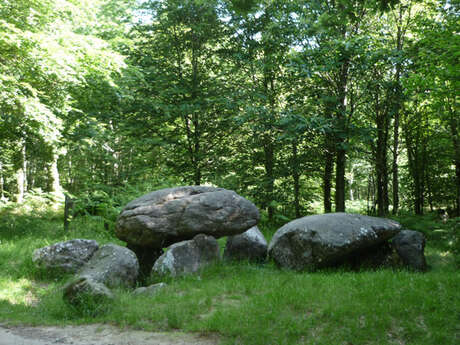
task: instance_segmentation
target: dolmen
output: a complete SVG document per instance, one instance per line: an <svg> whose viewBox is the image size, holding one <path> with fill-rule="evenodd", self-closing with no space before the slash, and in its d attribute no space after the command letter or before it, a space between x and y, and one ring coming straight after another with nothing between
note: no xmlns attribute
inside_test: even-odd
<svg viewBox="0 0 460 345"><path fill-rule="evenodd" d="M423 272L427 267L424 255L425 237L419 232L402 229L401 225L394 220L347 213L333 213L303 217L289 222L277 230L269 245L257 226L260 216L258 209L253 203L231 190L204 186L187 186L159 190L140 197L127 204L117 219L115 233L120 240L126 242L126 247L110 243L101 246L94 240L77 239L38 249L32 254L36 266L75 275L64 288L63 297L69 304L78 305L85 302L85 296L90 296L94 301L113 299L112 289L120 287L132 289L135 294L154 295L166 286L162 283L133 290L151 274L158 276L166 275L175 276L197 272L211 263L220 260L220 248L217 238L228 236L223 258L227 260L244 260L263 264L269 258L279 267L299 271L312 271L323 268L345 265L361 268L368 262L377 267L399 265Z"/></svg>
<svg viewBox="0 0 460 345"><path fill-rule="evenodd" d="M127 243L127 247L135 252L139 260L141 275L146 276L150 275L154 263L163 253L163 249L180 242L193 240L199 234L210 236L216 239L221 237L241 234L257 224L260 218L259 211L253 203L233 191L220 188L204 186L184 186L159 190L140 197L127 204L117 219L115 233L118 238ZM192 242L187 248L196 247ZM175 252L180 251L174 247Z"/></svg>

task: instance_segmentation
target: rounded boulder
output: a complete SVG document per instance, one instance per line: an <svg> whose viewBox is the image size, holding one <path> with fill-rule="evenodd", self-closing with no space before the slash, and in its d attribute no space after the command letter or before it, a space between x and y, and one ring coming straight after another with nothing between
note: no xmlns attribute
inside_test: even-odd
<svg viewBox="0 0 460 345"><path fill-rule="evenodd" d="M60 242L46 247L36 249L33 253L32 261L39 267L42 267L51 270L55 270L70 273L75 273L86 263L90 260L94 253L98 250L99 246L97 242L93 240L79 239L75 239L64 242Z"/></svg>
<svg viewBox="0 0 460 345"><path fill-rule="evenodd" d="M296 270L312 270L338 264L348 259L350 255L357 255L365 249L383 243L397 234L402 226L397 222L389 219L366 216L357 214L335 213L326 214L303 217L290 222L277 230L270 243L268 250L270 256L278 266Z"/></svg>
<svg viewBox="0 0 460 345"><path fill-rule="evenodd" d="M163 248L178 242L191 239L198 234L206 234L216 238L239 234L256 225L260 217L257 207L251 202L233 191L220 188L201 186L187 186L160 190L145 195L128 203L118 217L116 227L116 236L133 247Z"/></svg>

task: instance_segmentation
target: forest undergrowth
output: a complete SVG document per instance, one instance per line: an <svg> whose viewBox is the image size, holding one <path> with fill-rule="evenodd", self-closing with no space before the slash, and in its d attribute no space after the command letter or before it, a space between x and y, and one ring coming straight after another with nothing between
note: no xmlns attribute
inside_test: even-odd
<svg viewBox="0 0 460 345"><path fill-rule="evenodd" d="M272 263L261 265L242 263L219 263L195 275L178 278L164 278L167 287L154 296L135 296L126 290L118 290L114 301L105 305L90 305L77 311L64 303L61 290L69 277L38 269L31 263L34 249L73 238L96 239L100 244L111 242L124 245L113 236L113 223L106 230L103 217L86 214L73 219L68 231L64 232L62 206L57 207L45 193L31 196L21 205L4 203L0 208L0 323L39 325L60 325L102 323L151 331L182 331L217 336L223 344L425 344L457 344L460 337L460 293L458 289L460 282L458 246L459 219L451 219L444 223L435 215L415 216L404 213L395 218L406 228L422 231L427 237L426 257L431 270L425 273L386 269L355 272L338 269L323 270L315 273L299 273L277 269ZM260 227L269 240L278 225L263 221ZM158 278L152 277L148 283L159 282ZM225 245L225 239L220 239L221 246Z"/></svg>

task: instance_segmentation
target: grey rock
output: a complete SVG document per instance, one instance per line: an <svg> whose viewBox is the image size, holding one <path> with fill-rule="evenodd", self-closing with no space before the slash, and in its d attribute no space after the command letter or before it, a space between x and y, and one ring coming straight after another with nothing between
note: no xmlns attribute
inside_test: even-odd
<svg viewBox="0 0 460 345"><path fill-rule="evenodd" d="M256 225L242 234L228 237L223 257L230 260L247 260L255 262L262 262L266 260L267 254L267 249L268 245L266 239Z"/></svg>
<svg viewBox="0 0 460 345"><path fill-rule="evenodd" d="M397 234L401 230L401 225L395 221L389 219L372 217L355 214L336 213L308 216L290 222L277 230L270 243L268 250L269 255L279 267L297 270L312 270L337 264L343 259L347 258L352 254L384 242Z"/></svg>
<svg viewBox="0 0 460 345"><path fill-rule="evenodd" d="M109 287L130 287L134 286L137 280L139 272L139 264L136 256L132 251L125 247L123 247L113 244L107 244L102 246L82 268L78 273L78 277L86 277L98 283L101 283Z"/></svg>
<svg viewBox="0 0 460 345"><path fill-rule="evenodd" d="M401 260L404 265L412 269L419 271L425 271L427 268L426 260L424 254L424 250L426 241L425 237L421 232L409 230L401 230L392 240L392 244Z"/></svg>
<svg viewBox="0 0 460 345"><path fill-rule="evenodd" d="M219 246L217 240L211 236L207 236L203 234L199 234L192 239L193 240L184 241L171 245L167 250L167 252L160 256L153 266L153 274L163 275L168 274L172 276L177 276L183 274L187 274L196 272L211 263L220 259L219 250Z"/></svg>
<svg viewBox="0 0 460 345"><path fill-rule="evenodd" d="M79 239L75 239L69 241L56 243L56 244L34 250L32 259L38 268L39 267L71 273L77 272L84 264L90 260L94 253L98 250L99 246L97 242L93 240Z"/></svg>
<svg viewBox="0 0 460 345"><path fill-rule="evenodd" d="M192 239L197 234L205 234L218 238L224 236L239 234L256 225L260 217L259 212L254 204L233 191L218 188L202 186L187 186L160 190L150 193L128 203L118 217L115 232L117 237L131 245L153 248L163 248L180 241Z"/></svg>
<svg viewBox="0 0 460 345"><path fill-rule="evenodd" d="M167 286L167 284L165 283L159 283L145 287L140 287L134 290L133 293L133 294L138 295L154 295Z"/></svg>
<svg viewBox="0 0 460 345"><path fill-rule="evenodd" d="M95 281L90 278L86 277L78 277L71 281L64 287L63 296L64 301L70 304L78 306L82 306L90 301L96 303L102 303L113 299L114 297L111 291L103 284Z"/></svg>

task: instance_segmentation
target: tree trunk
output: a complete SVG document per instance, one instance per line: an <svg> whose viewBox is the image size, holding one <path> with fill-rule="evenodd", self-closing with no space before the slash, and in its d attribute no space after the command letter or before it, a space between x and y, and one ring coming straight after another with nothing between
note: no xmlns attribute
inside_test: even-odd
<svg viewBox="0 0 460 345"><path fill-rule="evenodd" d="M64 215L64 231L67 232L68 232L71 219L73 215L74 207L74 201L71 197L66 194L65 195Z"/></svg>
<svg viewBox="0 0 460 345"><path fill-rule="evenodd" d="M16 174L17 188L16 201L21 204L24 200L24 196L27 189L27 170L26 147L26 141L24 137L21 141L21 149L19 158L18 167Z"/></svg>
<svg viewBox="0 0 460 345"><path fill-rule="evenodd" d="M323 176L323 194L324 212L329 214L332 210L331 195L334 159L334 150L332 142L331 144L332 139L330 138L330 134L326 134L325 141L326 142L325 147L325 162Z"/></svg>
<svg viewBox="0 0 460 345"><path fill-rule="evenodd" d="M371 175L369 175L367 181L367 215L370 215L371 213L370 199L371 195Z"/></svg>
<svg viewBox="0 0 460 345"><path fill-rule="evenodd" d="M60 178L58 168L58 160L59 156L57 152L53 152L53 159L50 168L50 177L49 175L50 183L50 192L59 194L62 193L62 189L60 183Z"/></svg>
<svg viewBox="0 0 460 345"><path fill-rule="evenodd" d="M4 184L3 169L3 165L1 161L0 162L0 201L4 199Z"/></svg>
<svg viewBox="0 0 460 345"><path fill-rule="evenodd" d="M431 213L432 212L434 211L433 196L433 189L432 185L431 180L429 177L429 174L425 174L425 183L427 190L428 203L430 208Z"/></svg>
<svg viewBox="0 0 460 345"><path fill-rule="evenodd" d="M346 119L347 101L347 92L349 60L345 60L342 64L340 74L337 92L339 102L336 117L337 131L335 145L336 143L336 159L335 202L335 208L336 212L345 212L345 186L346 182L345 178L346 162L346 152L345 145L348 138Z"/></svg>
<svg viewBox="0 0 460 345"><path fill-rule="evenodd" d="M388 128L387 114L384 114L384 121L382 131L383 131L381 140L378 144L378 148L377 149L379 153L378 157L379 161L379 172L377 177L378 211L378 216L384 216L388 214L389 210L388 184L389 182L388 174L387 157Z"/></svg>
<svg viewBox="0 0 460 345"><path fill-rule="evenodd" d="M402 90L400 78L402 69L402 62L398 59L395 72L395 88L394 103L393 116L394 120L393 125L393 146L392 169L392 183L393 205L392 213L397 215L399 208L399 169L398 165L399 135L399 130L400 114L402 95ZM403 8L401 4L399 7L399 20L397 26L396 48L399 56L402 50L403 44L402 16L403 12Z"/></svg>
<svg viewBox="0 0 460 345"><path fill-rule="evenodd" d="M377 83L374 96L374 106L377 135L377 140L375 148L374 146L377 190L377 212L378 216L384 216L388 214L389 208L388 186L389 182L388 169L388 157L387 153L389 130L389 106L392 93L391 91L386 91L385 102L380 102L380 85Z"/></svg>
<svg viewBox="0 0 460 345"><path fill-rule="evenodd" d="M298 150L297 143L295 140L292 144L292 174L294 185L294 198L295 214L296 218L300 218L301 216L300 201L300 179L298 159Z"/></svg>
<svg viewBox="0 0 460 345"><path fill-rule="evenodd" d="M427 150L426 144L427 137L426 128L423 128L423 124L426 119L422 118L422 114L415 112L413 119L408 119L408 123L405 129L405 136L408 155L409 171L413 181L414 187L414 211L418 216L423 214L424 199L425 187L424 183L425 179L426 160ZM417 102L414 107L417 108Z"/></svg>
<svg viewBox="0 0 460 345"><path fill-rule="evenodd" d="M265 201L268 206L267 208L268 212L268 216L269 220L272 220L274 215L274 208L272 204L274 200L274 194L273 196L274 188L274 144L272 143L270 138L266 138L264 146L264 165L266 174L265 175L265 188L266 194Z"/></svg>
<svg viewBox="0 0 460 345"><path fill-rule="evenodd" d="M423 185L422 180L420 177L420 173L419 169L416 169L415 176L414 187L415 185L415 199L414 210L415 214L419 215L423 215L423 206L424 202L423 193Z"/></svg>
<svg viewBox="0 0 460 345"><path fill-rule="evenodd" d="M395 215L399 212L399 169L398 165L399 135L399 108L394 115L393 138L393 146L392 169L392 188L393 204L393 208L392 213Z"/></svg>
<svg viewBox="0 0 460 345"><path fill-rule="evenodd" d="M456 216L460 218L460 140L458 124L458 119L455 112L451 110L450 127L452 136L452 140L454 151L455 176L456 200Z"/></svg>
<svg viewBox="0 0 460 345"><path fill-rule="evenodd" d="M354 169L352 165L350 173L349 189L350 195L350 200L353 201L354 201L353 185L354 183Z"/></svg>
<svg viewBox="0 0 460 345"><path fill-rule="evenodd" d="M345 177L346 155L346 150L339 146L337 150L336 157L336 185L335 202L335 206L336 212L345 212ZM343 141L339 141L340 144Z"/></svg>
<svg viewBox="0 0 460 345"><path fill-rule="evenodd" d="M193 118L194 128L193 138L194 146L194 181L195 185L200 185L202 177L201 162L200 156L201 156L200 136L200 132L199 127L200 126L198 114L194 114Z"/></svg>
<svg viewBox="0 0 460 345"><path fill-rule="evenodd" d="M384 182L385 166L386 146L384 141L385 135L384 136L385 126L385 114L381 111L380 106L379 100L378 89L375 97L376 101L375 110L376 114L377 140L375 151L376 182L377 184L377 212L378 216L385 216L385 205L384 186L385 180Z"/></svg>

